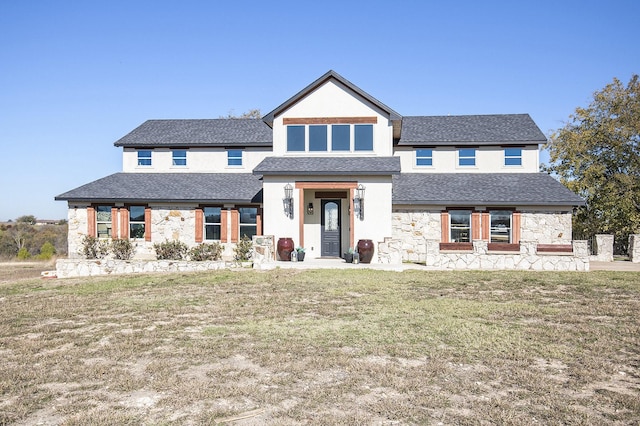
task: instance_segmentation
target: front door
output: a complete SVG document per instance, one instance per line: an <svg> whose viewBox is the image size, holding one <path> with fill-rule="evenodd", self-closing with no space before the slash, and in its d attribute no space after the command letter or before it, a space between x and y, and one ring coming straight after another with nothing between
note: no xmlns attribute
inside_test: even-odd
<svg viewBox="0 0 640 426"><path fill-rule="evenodd" d="M321 256L334 257L340 257L341 252L340 235L340 219L341 215L340 208L340 200L322 200L321 229Z"/></svg>

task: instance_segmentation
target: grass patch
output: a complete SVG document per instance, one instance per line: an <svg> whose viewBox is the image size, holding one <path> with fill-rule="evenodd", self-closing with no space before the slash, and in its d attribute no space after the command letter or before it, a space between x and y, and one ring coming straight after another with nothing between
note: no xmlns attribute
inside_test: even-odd
<svg viewBox="0 0 640 426"><path fill-rule="evenodd" d="M53 280L8 280L0 286L0 423L105 424L206 424L244 420L257 424L373 424L378 423L511 424L545 423L560 424L637 423L640 394L640 286L639 273L450 272L346 270L217 272Z"/></svg>

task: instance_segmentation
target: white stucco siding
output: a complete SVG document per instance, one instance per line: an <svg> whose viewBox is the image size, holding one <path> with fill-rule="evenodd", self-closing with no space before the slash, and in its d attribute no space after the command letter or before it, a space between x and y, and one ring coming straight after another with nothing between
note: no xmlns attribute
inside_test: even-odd
<svg viewBox="0 0 640 426"><path fill-rule="evenodd" d="M537 147L533 146L529 146L522 148L522 166L504 166L504 148L497 146L488 146L476 148L476 166L458 166L458 156L456 148L452 147L447 147L433 148L432 152L433 166L416 166L416 159L415 148L408 148L402 147L396 149L394 155L399 156L401 160L401 168L404 173L514 173L535 173L539 171L539 153Z"/></svg>
<svg viewBox="0 0 640 426"><path fill-rule="evenodd" d="M321 199L315 198L316 192L347 192L347 198L340 201L341 209L341 248L344 253L350 246L350 215L354 215L349 208L351 196L350 190L333 188L331 184L337 182L354 182L365 185L364 219L354 218L353 223L354 247L360 239L370 239L376 244L391 236L392 230L391 212L392 200L392 183L390 177L352 176L342 176L338 179L324 176L305 176L303 181L299 176L288 176L274 177L266 176L263 183L264 235L274 235L276 243L279 238L292 238L296 246L301 245L300 227L302 222L304 237L304 246L307 250L307 256L313 258L321 256ZM285 185L289 183L296 188L296 181L304 186L304 182L327 182L327 188L297 189L293 191L294 215L293 220L285 215L283 202ZM308 215L306 209L311 201L314 205L314 215ZM373 262L378 261L375 255Z"/></svg>
<svg viewBox="0 0 640 426"><path fill-rule="evenodd" d="M287 152L286 126L283 125L283 118L358 117L376 117L377 123L373 125L373 135L374 149L371 155L386 156L392 156L393 134L392 124L387 114L364 99L355 94L339 83L334 81L329 81L315 90L274 119L273 127L274 155L278 156L285 155L304 155L317 154L321 155L324 153L294 152ZM334 155L354 155L348 152L335 152ZM366 152L359 152L359 154L369 154Z"/></svg>
<svg viewBox="0 0 640 426"><path fill-rule="evenodd" d="M152 150L152 166L138 166L137 149L124 148L123 153L123 172L156 173L162 172L181 173L249 173L266 157L272 155L271 148L250 148L242 149L242 166L228 166L227 150L223 148L192 148L187 150L187 166L173 166L172 150L164 148L157 148Z"/></svg>

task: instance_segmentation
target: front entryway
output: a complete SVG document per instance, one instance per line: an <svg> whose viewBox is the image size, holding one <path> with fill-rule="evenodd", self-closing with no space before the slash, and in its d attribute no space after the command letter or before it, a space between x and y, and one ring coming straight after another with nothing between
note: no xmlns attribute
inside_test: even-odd
<svg viewBox="0 0 640 426"><path fill-rule="evenodd" d="M322 210L321 219L321 256L326 257L339 257L341 253L341 208L341 204L340 200L325 200L323 199L321 203Z"/></svg>

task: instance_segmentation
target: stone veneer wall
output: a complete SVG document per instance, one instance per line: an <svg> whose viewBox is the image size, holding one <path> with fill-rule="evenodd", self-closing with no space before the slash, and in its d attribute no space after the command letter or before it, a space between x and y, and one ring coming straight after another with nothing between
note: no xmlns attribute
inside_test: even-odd
<svg viewBox="0 0 640 426"><path fill-rule="evenodd" d="M102 259L98 260L76 259L60 259L56 261L56 277L63 278L120 274L149 273L198 271L217 270L228 268L234 266L243 266L236 263L232 263L221 261L204 261L200 262L169 260L128 260Z"/></svg>
<svg viewBox="0 0 640 426"><path fill-rule="evenodd" d="M427 260L426 265L442 269L454 269L458 270L469 269L494 270L506 270L510 269L521 270L556 271L589 271L589 254L587 241L573 241L573 253L537 253L537 243L532 241L521 241L519 252L489 252L487 241L473 241L473 251L439 251L439 241L431 240L426 242L427 248Z"/></svg>
<svg viewBox="0 0 640 426"><path fill-rule="evenodd" d="M195 206L161 206L153 205L151 209L151 242L143 239L136 239L132 240L135 250L133 259L156 260L155 251L153 247L154 243L161 243L165 241L179 240L191 247L198 245L195 241ZM79 206L75 208L69 208L68 213L69 228L68 235L68 258L73 259L78 259L82 257L79 253L82 245L82 241L87 232L88 227L86 206ZM222 243L224 250L222 256L224 260L233 260L233 254L234 243Z"/></svg>
<svg viewBox="0 0 640 426"><path fill-rule="evenodd" d="M392 217L392 238L399 241L401 247L402 261L407 262L426 262L426 251L425 240L439 240L441 235L441 216L440 211L422 211L403 209L393 210ZM377 252L380 253L385 253L384 259L379 258L382 263L391 263L386 259L391 254L386 254L388 250L386 246Z"/></svg>
<svg viewBox="0 0 640 426"><path fill-rule="evenodd" d="M564 211L560 212L534 211L529 211L523 210L521 213L521 241L536 241L541 244L570 244L572 240L572 216L571 212Z"/></svg>

